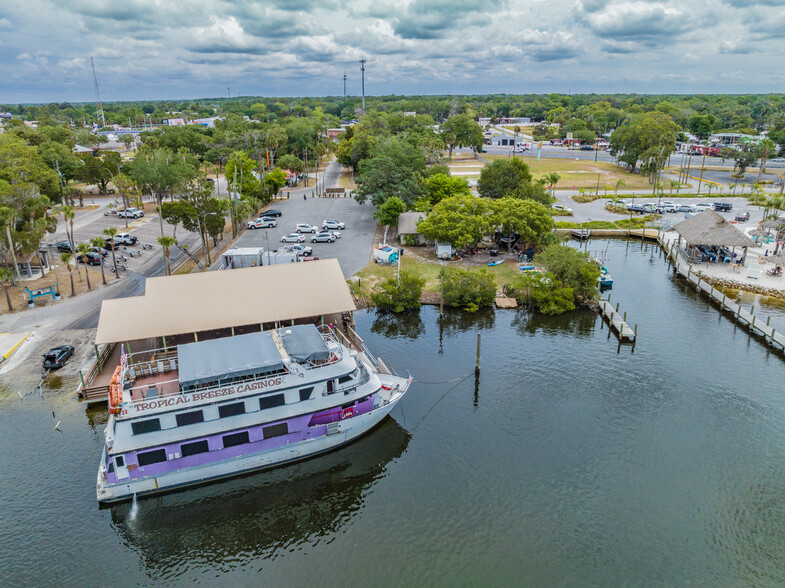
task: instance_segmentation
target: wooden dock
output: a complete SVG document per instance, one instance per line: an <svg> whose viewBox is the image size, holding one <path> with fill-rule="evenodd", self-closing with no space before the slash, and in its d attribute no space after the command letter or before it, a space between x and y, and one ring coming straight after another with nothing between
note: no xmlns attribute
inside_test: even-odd
<svg viewBox="0 0 785 588"><path fill-rule="evenodd" d="M603 318L607 319L609 324L617 333L621 341L628 341L634 343L636 336L635 331L626 323L624 319L610 303L608 300L600 299L599 303Z"/></svg>
<svg viewBox="0 0 785 588"><path fill-rule="evenodd" d="M754 315L754 307L745 308L725 295L724 288L721 290L714 287L711 279L692 271L692 266L679 256L676 248L672 247L668 250L665 246L664 241L660 237L660 244L673 264L674 270L681 275L700 292L706 294L724 310L732 315L736 323L746 327L753 334L762 336L767 343L773 347L785 352L785 334L778 332L769 325L770 317L763 318Z"/></svg>

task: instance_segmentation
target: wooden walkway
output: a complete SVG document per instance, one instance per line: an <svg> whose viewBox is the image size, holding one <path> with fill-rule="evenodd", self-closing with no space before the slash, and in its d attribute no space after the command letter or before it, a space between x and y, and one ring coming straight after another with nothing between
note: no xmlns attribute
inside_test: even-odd
<svg viewBox="0 0 785 588"><path fill-rule="evenodd" d="M504 296L495 296L495 303L498 308L517 308L518 306L516 299Z"/></svg>
<svg viewBox="0 0 785 588"><path fill-rule="evenodd" d="M622 341L627 341L634 342L636 335L634 330L625 322L623 317L617 311L607 300L602 299L598 302L601 308L601 313L604 318L608 320L610 326L618 333L619 337Z"/></svg>
<svg viewBox="0 0 785 588"><path fill-rule="evenodd" d="M785 334L778 332L769 325L770 317L763 319L754 314L754 307L745 308L726 296L723 291L716 288L712 285L712 280L692 271L692 266L679 256L677 248L673 247L668 251L660 237L660 244L673 264L674 269L701 292L709 295L711 299L718 303L722 309L733 315L735 321L745 327L753 334L762 336L768 344L785 352Z"/></svg>

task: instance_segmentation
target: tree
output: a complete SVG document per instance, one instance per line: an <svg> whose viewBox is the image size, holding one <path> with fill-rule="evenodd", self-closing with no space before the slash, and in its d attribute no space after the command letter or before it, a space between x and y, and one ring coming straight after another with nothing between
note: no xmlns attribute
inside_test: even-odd
<svg viewBox="0 0 785 588"><path fill-rule="evenodd" d="M760 181L762 173L765 173L765 165L772 153L776 153L776 146L771 139L766 138L759 143L757 150L760 157L760 163L757 181Z"/></svg>
<svg viewBox="0 0 785 588"><path fill-rule="evenodd" d="M130 149L131 145L135 143L135 139L134 135L130 134L121 134L118 138L119 141L125 145L126 149Z"/></svg>
<svg viewBox="0 0 785 588"><path fill-rule="evenodd" d="M418 229L427 239L440 241L457 246L464 246L475 243L491 230L494 222L490 203L486 200L473 196L460 195L445 199L436 205L428 216L419 222Z"/></svg>
<svg viewBox="0 0 785 588"><path fill-rule="evenodd" d="M170 258L170 247L176 244L176 240L172 237L165 235L157 239L158 243L162 246L164 253L167 275L171 275Z"/></svg>
<svg viewBox="0 0 785 588"><path fill-rule="evenodd" d="M515 279L512 284L508 284L506 290L509 295L517 300L520 304L533 306L540 312L547 315L555 315L574 310L575 304L573 289L563 284L551 273L542 274L536 273L528 273Z"/></svg>
<svg viewBox="0 0 785 588"><path fill-rule="evenodd" d="M657 110L645 113L633 115L627 123L617 128L612 134L610 140L610 153L625 163L633 170L640 164L641 173L648 174L652 177L657 172L663 168L668 157L675 148L676 139L679 128L670 116Z"/></svg>
<svg viewBox="0 0 785 588"><path fill-rule="evenodd" d="M304 170L304 166L303 161L294 155L291 154L287 154L280 157L277 161L277 167L281 169L287 169L295 173L302 173Z"/></svg>
<svg viewBox="0 0 785 588"><path fill-rule="evenodd" d="M561 283L573 289L576 299L592 299L596 296L597 288L597 281L600 275L600 268L591 258L587 252L578 250L568 246L559 244L554 244L547 247L535 257L536 261L541 264Z"/></svg>
<svg viewBox="0 0 785 588"><path fill-rule="evenodd" d="M91 285L89 277L88 264L88 253L91 252L91 247L86 243L80 243L77 248L77 251L81 254L83 262L85 266L85 272L88 290L91 290Z"/></svg>
<svg viewBox="0 0 785 588"><path fill-rule="evenodd" d="M428 199L432 205L437 204L446 198L461 195L471 195L471 188L467 179L463 178L455 177L445 174L435 174L430 176L425 180L424 185L425 191Z"/></svg>
<svg viewBox="0 0 785 588"><path fill-rule="evenodd" d="M678 181L680 180L668 179L667 184L668 188L669 186L670 194L674 194L673 193L674 188L677 189L677 194L682 182Z"/></svg>
<svg viewBox="0 0 785 588"><path fill-rule="evenodd" d="M532 182L532 177L528 165L518 159L500 159L492 162L484 167L481 172L477 187L481 196L493 199L509 196L519 198L529 198L545 204L550 204L551 198L545 191L544 187L540 184Z"/></svg>
<svg viewBox="0 0 785 588"><path fill-rule="evenodd" d="M107 193L107 187L114 175L119 173L119 170L122 165L121 156L115 151L104 152L102 156L95 156L92 154L86 154L82 156L83 165L76 170L76 178L89 184L96 184L99 189L99 193L103 194Z"/></svg>
<svg viewBox="0 0 785 588"><path fill-rule="evenodd" d="M406 206L403 201L396 197L391 197L382 204L376 211L374 215L384 227L388 227L397 224L399 216L406 210Z"/></svg>
<svg viewBox="0 0 785 588"><path fill-rule="evenodd" d="M168 196L172 196L184 185L197 176L198 161L192 156L185 153L176 153L164 148L153 150L141 150L130 165L129 170L129 175L138 185L142 193L154 196L157 203L159 212L164 199ZM162 237L164 234L163 219L159 214L160 229Z"/></svg>
<svg viewBox="0 0 785 588"><path fill-rule="evenodd" d="M396 313L419 308L420 304L420 297L425 284L425 280L408 272L401 271L398 278L390 278L378 285L371 295L371 299L380 311L390 311Z"/></svg>
<svg viewBox="0 0 785 588"><path fill-rule="evenodd" d="M119 232L117 228L114 227L104 228L103 233L109 237L110 241L110 247L112 255L114 271L115 271L116 279L119 279L120 277L116 260L116 244L114 240L115 235Z"/></svg>
<svg viewBox="0 0 785 588"><path fill-rule="evenodd" d="M128 208L132 205L141 208L143 207L140 190L134 181L128 176L122 173L114 176L113 183L123 201L123 207ZM128 216L125 216L124 218L126 229L128 226Z"/></svg>
<svg viewBox="0 0 785 588"><path fill-rule="evenodd" d="M69 252L61 252L60 257L61 261L65 264L68 270L70 279L71 289L71 296L74 297L75 295L75 287L74 282L71 265L70 263L73 256L73 254Z"/></svg>
<svg viewBox="0 0 785 588"><path fill-rule="evenodd" d="M540 243L546 234L550 234L554 226L553 218L546 207L539 203L531 200L523 200L510 197L506 197L490 202L494 215L493 222L503 234L518 234L521 240L526 243Z"/></svg>
<svg viewBox="0 0 785 588"><path fill-rule="evenodd" d="M106 280L103 260L103 256L101 252L105 247L105 238L98 236L90 239L90 244L97 249L101 258L101 274L103 286L107 284Z"/></svg>
<svg viewBox="0 0 785 588"><path fill-rule="evenodd" d="M14 277L14 273L10 268L4 267L0 267L0 282L2 282L3 288L5 293L7 304L9 312L13 311L12 305L9 292L9 282L13 283Z"/></svg>
<svg viewBox="0 0 785 588"><path fill-rule="evenodd" d="M614 185L614 196L617 200L618 196L618 190L622 188L626 187L626 183L624 179L618 179Z"/></svg>
<svg viewBox="0 0 785 588"><path fill-rule="evenodd" d="M550 187L552 197L555 197L555 188L557 184L561 177L557 172L551 172L543 176L547 183Z"/></svg>
<svg viewBox="0 0 785 588"><path fill-rule="evenodd" d="M471 312L476 310L480 307L493 305L497 289L493 276L484 268L475 272L460 268L443 268L439 271L443 279L443 296L445 304L449 306L460 306Z"/></svg>
<svg viewBox="0 0 785 588"><path fill-rule="evenodd" d="M449 118L441 125L439 130L448 146L450 159L452 158L452 154L454 147L470 147L476 151L481 151L483 143L483 132L481 126L472 118L467 114L460 114Z"/></svg>
<svg viewBox="0 0 785 588"><path fill-rule="evenodd" d="M360 172L357 178L358 189L354 191L354 197L361 205L370 197L373 204L378 207L388 199L395 196L410 206L415 202L422 192L419 180L426 167L423 153L408 143L396 138L390 138L377 145L374 149L374 156L370 159L362 160L359 165Z"/></svg>
<svg viewBox="0 0 785 588"><path fill-rule="evenodd" d="M735 163L734 168L737 172L739 177L743 176L749 166L754 165L758 160L758 153L756 147L749 143L744 143L739 149L723 148L721 151L723 158L732 159Z"/></svg>

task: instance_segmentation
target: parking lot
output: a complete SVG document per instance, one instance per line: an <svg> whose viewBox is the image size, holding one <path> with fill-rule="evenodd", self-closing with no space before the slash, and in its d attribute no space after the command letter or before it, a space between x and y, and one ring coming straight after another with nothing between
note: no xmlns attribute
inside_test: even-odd
<svg viewBox="0 0 785 588"><path fill-rule="evenodd" d="M126 270L141 273L148 276L160 275L164 272L163 257L157 240L160 236L160 226L157 212L146 212L144 217L137 219L128 219L127 229L125 219L113 214L106 215L105 212L109 210L105 205L107 201L94 210L77 210L74 222L74 236L75 244L86 242L97 236L105 237L103 230L113 226L121 233L129 233L137 238L136 246L126 246L118 245L117 255L126 259L118 258L118 265L125 266ZM200 242L196 234L185 231L182 227L178 227L176 236L181 244L187 244L191 249ZM58 229L54 236L49 236L49 242L54 254L55 249L54 244L59 241L66 240L65 229L62 216L58 220ZM170 251L172 262L176 262L183 254L174 246ZM165 233L170 236L174 227L164 222ZM107 258L107 263L111 267L111 259ZM148 248L142 246L147 244Z"/></svg>
<svg viewBox="0 0 785 588"><path fill-rule="evenodd" d="M316 226L319 231L324 219L334 219L343 222L347 228L340 231L341 238L332 243L311 243L312 234L305 234L305 244L313 248L312 255L321 258L338 258L345 277L349 277L367 265L371 255L371 248L376 226L376 222L373 216L374 207L369 203L360 206L353 198L314 198L308 197L306 201L299 195L284 201L276 201L269 207L282 211L282 216L277 219L277 228L248 230L236 242L236 247L262 247L273 250L287 244L281 243L281 237L295 231L295 224L306 223Z"/></svg>

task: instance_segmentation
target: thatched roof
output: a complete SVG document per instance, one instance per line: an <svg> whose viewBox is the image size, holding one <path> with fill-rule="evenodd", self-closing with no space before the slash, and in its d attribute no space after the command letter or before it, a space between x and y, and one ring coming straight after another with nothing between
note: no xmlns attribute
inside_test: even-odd
<svg viewBox="0 0 785 588"><path fill-rule="evenodd" d="M398 223L398 234L417 234L417 224L419 221L427 216L422 212L404 212L399 216Z"/></svg>
<svg viewBox="0 0 785 588"><path fill-rule="evenodd" d="M717 213L711 210L706 210L675 225L673 229L691 245L738 247L754 247L755 243L738 229Z"/></svg>

